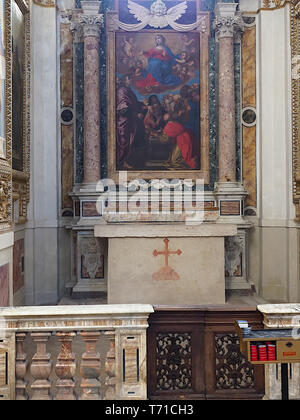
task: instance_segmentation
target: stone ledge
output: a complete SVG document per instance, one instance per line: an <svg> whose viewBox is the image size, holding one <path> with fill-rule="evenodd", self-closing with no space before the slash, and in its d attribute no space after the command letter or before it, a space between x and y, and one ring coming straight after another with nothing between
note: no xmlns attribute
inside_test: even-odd
<svg viewBox="0 0 300 420"><path fill-rule="evenodd" d="M73 315L78 316L82 315L87 316L103 315L106 316L112 315L113 316L119 316L148 314L154 311L152 306L147 304L111 304L109 305L78 305L44 306L34 306L10 307L0 308L0 317L9 318L36 317L45 316L49 317L62 316L66 315L69 316Z"/></svg>
<svg viewBox="0 0 300 420"><path fill-rule="evenodd" d="M86 305L47 306L31 307L18 307L0 308L0 330L9 332L24 331L43 331L92 330L90 329L103 330L132 329L144 329L148 327L147 319L150 313L154 312L153 306L146 304L117 304L115 305Z"/></svg>
<svg viewBox="0 0 300 420"><path fill-rule="evenodd" d="M141 223L137 224L114 224L113 226L109 225L95 225L94 230L95 237L120 238L128 238L133 237L138 238L177 237L216 237L233 236L237 234L237 226L229 224L203 223L199 225L191 225L183 224L177 225L155 224L146 224Z"/></svg>

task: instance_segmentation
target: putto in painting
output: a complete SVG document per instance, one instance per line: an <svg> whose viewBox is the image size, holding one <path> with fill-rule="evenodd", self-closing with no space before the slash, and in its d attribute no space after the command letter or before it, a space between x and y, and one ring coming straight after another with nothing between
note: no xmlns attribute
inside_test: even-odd
<svg viewBox="0 0 300 420"><path fill-rule="evenodd" d="M142 171L169 170L200 170L200 73L199 64L200 40L199 33L168 31L142 31L138 32L116 32L115 80L116 112L116 170L138 170Z"/></svg>

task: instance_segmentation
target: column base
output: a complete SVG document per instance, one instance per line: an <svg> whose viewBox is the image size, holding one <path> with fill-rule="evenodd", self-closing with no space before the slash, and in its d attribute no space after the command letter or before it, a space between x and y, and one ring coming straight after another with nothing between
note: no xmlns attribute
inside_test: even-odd
<svg viewBox="0 0 300 420"><path fill-rule="evenodd" d="M218 182L215 184L214 193L217 205L219 209L219 215L218 223L228 223L237 225L238 229L237 235L225 239L225 281L227 290L237 290L250 291L251 287L248 276L248 229L252 227L253 223L248 220L244 217L244 200L248 193L241 182Z"/></svg>
<svg viewBox="0 0 300 420"><path fill-rule="evenodd" d="M103 297L107 295L107 284L103 282L94 282L96 283L88 282L80 282L80 281L73 287L72 291L71 296L74 299L87 298L96 298Z"/></svg>
<svg viewBox="0 0 300 420"><path fill-rule="evenodd" d="M244 218L244 200L248 193L245 189L242 183L229 181L227 182L219 182L215 183L214 191L214 195L216 200L216 204L219 209L219 216L218 223L231 223L240 225L243 227L251 227L253 224Z"/></svg>
<svg viewBox="0 0 300 420"><path fill-rule="evenodd" d="M86 193L94 193L98 192L98 184L100 180L99 181L90 183L82 183L79 188L79 192Z"/></svg>

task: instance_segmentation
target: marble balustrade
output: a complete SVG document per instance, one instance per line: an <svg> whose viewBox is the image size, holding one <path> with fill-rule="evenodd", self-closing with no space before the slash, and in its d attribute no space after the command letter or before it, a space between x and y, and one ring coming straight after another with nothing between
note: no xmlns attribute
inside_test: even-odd
<svg viewBox="0 0 300 420"><path fill-rule="evenodd" d="M146 399L146 331L148 327L148 316L153 310L151 305L133 305L84 305L0 308L0 399L17 400L73 400L77 399L94 400Z"/></svg>

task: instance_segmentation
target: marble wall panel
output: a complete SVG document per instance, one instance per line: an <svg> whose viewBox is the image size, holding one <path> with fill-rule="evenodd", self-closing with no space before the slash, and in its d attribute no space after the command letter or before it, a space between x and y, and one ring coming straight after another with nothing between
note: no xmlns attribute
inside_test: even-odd
<svg viewBox="0 0 300 420"><path fill-rule="evenodd" d="M256 144L256 126L251 127L243 127L243 174L244 188L248 191L249 195L245 201L245 206L251 206L256 207L257 202L256 199Z"/></svg>
<svg viewBox="0 0 300 420"><path fill-rule="evenodd" d="M60 49L61 57L61 94L62 106L73 106L73 85L72 81L73 67L72 42L72 33L70 30L70 24L61 23L61 51Z"/></svg>
<svg viewBox="0 0 300 420"><path fill-rule="evenodd" d="M3 306L9 306L9 263L5 264L0 267L0 307Z"/></svg>
<svg viewBox="0 0 300 420"><path fill-rule="evenodd" d="M242 39L242 108L251 107L255 110L256 104L256 26L246 27ZM243 160L243 179L244 185L249 194L245 201L245 206L251 206L256 207L257 200L256 171L256 125L250 126L243 125L243 148L242 152Z"/></svg>
<svg viewBox="0 0 300 420"><path fill-rule="evenodd" d="M24 239L20 239L16 241L15 240L13 251L13 292L14 294L23 287L24 287Z"/></svg>
<svg viewBox="0 0 300 420"><path fill-rule="evenodd" d="M71 208L73 206L71 197L69 196L69 192L71 192L73 187L73 126L71 125L66 126L62 124L61 131L61 157L62 161L61 170L61 179L62 183L61 187L62 201L62 209Z"/></svg>
<svg viewBox="0 0 300 420"><path fill-rule="evenodd" d="M61 191L62 209L72 209L72 200L69 196L69 192L72 191L73 185L73 144L74 140L73 131L73 41L69 23L61 23L61 46L60 55L61 85L61 109L62 113L61 136ZM64 214L69 215L69 213Z"/></svg>

